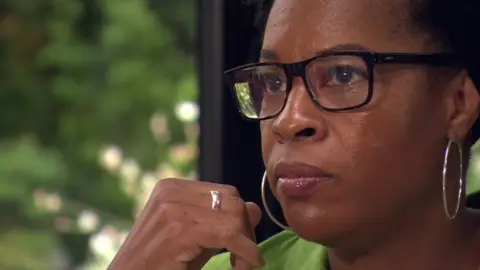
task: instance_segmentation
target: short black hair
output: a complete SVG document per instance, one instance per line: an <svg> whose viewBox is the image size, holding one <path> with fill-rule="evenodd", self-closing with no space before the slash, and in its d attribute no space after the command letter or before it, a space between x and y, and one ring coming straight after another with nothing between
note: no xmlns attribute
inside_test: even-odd
<svg viewBox="0 0 480 270"><path fill-rule="evenodd" d="M477 87L480 86L480 36L477 36L476 28L480 23L480 1L476 0L425 0L419 1L411 0L415 2L412 14L412 19L420 28L424 29L430 33L434 40L442 45L448 50L456 54L467 69L471 78Z"/></svg>
<svg viewBox="0 0 480 270"><path fill-rule="evenodd" d="M480 25L480 0L409 0L412 7L411 17L414 24L420 29L427 32L430 36L432 40L456 55L468 72L477 89L480 89L480 31L476 31ZM256 5L258 10L255 24L263 31L266 25L269 13L275 0L244 0L247 4ZM476 142L480 137L480 121L477 121L471 131L472 135L472 142Z"/></svg>

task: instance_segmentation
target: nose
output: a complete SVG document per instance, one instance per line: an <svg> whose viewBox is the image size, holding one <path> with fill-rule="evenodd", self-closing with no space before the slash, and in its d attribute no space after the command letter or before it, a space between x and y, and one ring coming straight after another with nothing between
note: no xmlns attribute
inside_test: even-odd
<svg viewBox="0 0 480 270"><path fill-rule="evenodd" d="M282 112L276 117L272 124L272 131L279 142L284 143L291 141L315 141L322 140L327 136L328 130L325 120L322 116L324 112L316 105L310 96L301 78L297 78L292 83L292 88Z"/></svg>

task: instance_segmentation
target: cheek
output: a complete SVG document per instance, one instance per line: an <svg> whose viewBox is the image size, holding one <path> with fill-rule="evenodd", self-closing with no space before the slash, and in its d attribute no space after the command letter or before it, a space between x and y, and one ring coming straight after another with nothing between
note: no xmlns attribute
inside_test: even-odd
<svg viewBox="0 0 480 270"><path fill-rule="evenodd" d="M332 129L336 138L336 155L335 161L341 174L341 191L332 195L331 201L335 203L335 211L332 215L357 217L374 216L388 216L392 209L403 203L412 193L414 182L411 178L417 178L413 173L418 170L412 167L412 155L417 151L410 141L405 131L410 123L401 116L378 111L373 113L363 113L353 114L342 121L344 123L337 122L337 127Z"/></svg>
<svg viewBox="0 0 480 270"><path fill-rule="evenodd" d="M397 82L386 91L387 95L382 98L381 104L375 104L370 108L366 108L364 112L353 113L346 115L336 115L331 120L332 126L331 131L337 139L338 147L344 151L346 164L348 168L345 172L345 177L352 180L352 189L383 189L382 194L399 195L417 189L423 189L422 185L430 185L423 179L429 179L430 175L421 175L426 172L437 172L435 157L443 142L442 125L438 122L442 119L439 100L430 96L428 86L413 80L403 80L402 83ZM396 191L404 189L404 193Z"/></svg>
<svg viewBox="0 0 480 270"><path fill-rule="evenodd" d="M262 152L264 163L267 167L268 160L270 159L271 152L272 152L275 140L272 131L271 127L272 123L272 120L265 120L260 123L261 138Z"/></svg>

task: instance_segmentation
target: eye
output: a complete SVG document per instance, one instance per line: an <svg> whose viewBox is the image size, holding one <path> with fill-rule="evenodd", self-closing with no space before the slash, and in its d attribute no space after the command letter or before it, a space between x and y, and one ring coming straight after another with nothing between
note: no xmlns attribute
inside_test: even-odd
<svg viewBox="0 0 480 270"><path fill-rule="evenodd" d="M286 83L284 78L278 74L274 73L264 73L258 75L258 80L262 85L262 87L266 93L271 93L271 94L283 91L285 90L285 83Z"/></svg>
<svg viewBox="0 0 480 270"><path fill-rule="evenodd" d="M338 65L327 70L326 74L326 81L325 85L329 86L342 85L349 85L362 80L368 80L368 73L354 66L348 65Z"/></svg>

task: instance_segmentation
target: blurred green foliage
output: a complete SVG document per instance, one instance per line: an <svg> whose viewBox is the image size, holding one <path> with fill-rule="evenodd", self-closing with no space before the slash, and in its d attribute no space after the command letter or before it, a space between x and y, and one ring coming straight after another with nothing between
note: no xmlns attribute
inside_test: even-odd
<svg viewBox="0 0 480 270"><path fill-rule="evenodd" d="M107 218L131 224L133 201L119 187L118 179L102 170L99 165L99 152L107 145L119 145L126 155L135 159L145 168L153 168L169 157L166 148L185 139L184 126L174 117L174 106L179 101L196 99L196 79L194 62L195 2L190 0L181 1L171 0L154 1L140 0L51 0L5 1L0 4L0 35L1 45L0 69L0 212L2 232L0 236L0 269L33 269L27 265L31 259L44 258L51 244L46 236L54 232L52 214L37 211L34 206L33 193L40 188L56 193L67 199L65 211L72 215L86 207L97 211ZM159 141L154 138L149 127L151 118L156 112L166 116L171 140ZM35 269L49 269L37 260ZM28 235L30 241L20 240L22 235ZM2 250L16 251L15 256ZM38 245L46 248L38 252Z"/></svg>
<svg viewBox="0 0 480 270"><path fill-rule="evenodd" d="M471 153L472 157L470 161L470 165L469 170L467 174L467 194L471 194L476 193L480 194L480 142L477 142L471 149Z"/></svg>

